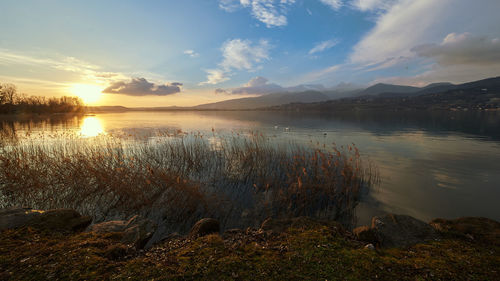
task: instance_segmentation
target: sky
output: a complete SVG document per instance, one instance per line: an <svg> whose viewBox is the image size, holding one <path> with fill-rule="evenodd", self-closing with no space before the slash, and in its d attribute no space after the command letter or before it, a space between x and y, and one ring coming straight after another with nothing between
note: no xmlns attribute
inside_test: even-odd
<svg viewBox="0 0 500 281"><path fill-rule="evenodd" d="M420 86L436 82L461 83L500 75L500 0L197 0L136 0L84 0L1 0L0 9L0 83L14 83L20 92L30 95L51 96L77 95L90 105L120 105L132 107L153 106L189 106L229 99L297 89L299 85L316 89L331 88L340 85L365 87L379 82Z"/></svg>

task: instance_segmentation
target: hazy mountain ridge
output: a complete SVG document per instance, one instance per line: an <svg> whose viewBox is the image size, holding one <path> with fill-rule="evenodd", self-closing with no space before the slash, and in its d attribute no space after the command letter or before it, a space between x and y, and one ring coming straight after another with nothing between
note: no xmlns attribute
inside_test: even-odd
<svg viewBox="0 0 500 281"><path fill-rule="evenodd" d="M397 110L420 109L455 110L500 110L500 77L495 77L457 85L440 83L436 86L423 88L419 91L414 92L409 96L404 93L399 95L389 96L385 93L374 95L368 95L314 103L300 103L290 104L266 108L270 110L319 111L373 110Z"/></svg>
<svg viewBox="0 0 500 281"><path fill-rule="evenodd" d="M312 104L308 106L302 105L303 108L319 106L322 107L326 104L337 104L341 103L345 105L356 102L358 104L350 104L354 107L359 107L360 104L388 102L388 104L406 102L419 100L426 103L429 107L432 102L430 98L423 96L431 95L435 100L434 102L442 104L447 95L454 96L457 100L462 93L457 96L457 91L464 91L468 92L479 91L483 89L489 89L489 91L500 91L500 77L495 77L456 85L449 82L433 83L423 87L417 87L379 83L364 89L360 89L351 84L340 84L336 87L320 91L318 90L310 90L293 92L278 92L254 97L238 98L212 103L204 104L192 107L179 107L175 106L165 107L148 107L128 108L120 106L100 106L87 107L88 111L94 113L103 112L148 111L191 110L247 110L269 108L275 110L279 108L287 109L288 105L293 104L296 108L298 104ZM479 107L487 101L483 100L480 102L474 101ZM308 87L303 86L299 86L295 89L302 89ZM467 100L466 96L460 97Z"/></svg>
<svg viewBox="0 0 500 281"><path fill-rule="evenodd" d="M277 93L265 95L257 97L252 97L235 99L213 103L196 106L192 109L219 109L226 110L249 109L255 109L263 107L280 105L285 103L308 102L314 102L325 101L331 99L328 95L318 91L303 91L305 92L285 93Z"/></svg>

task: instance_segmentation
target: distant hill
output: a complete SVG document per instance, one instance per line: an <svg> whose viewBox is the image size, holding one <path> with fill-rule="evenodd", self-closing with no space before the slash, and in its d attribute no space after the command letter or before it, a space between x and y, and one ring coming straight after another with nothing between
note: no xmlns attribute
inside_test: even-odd
<svg viewBox="0 0 500 281"><path fill-rule="evenodd" d="M87 106L85 110L88 113L92 113L111 112L123 112L128 111L131 109L126 107L120 106Z"/></svg>
<svg viewBox="0 0 500 281"><path fill-rule="evenodd" d="M422 88L408 96L408 92L400 94L396 93L392 96L388 95L379 94L375 96L367 95L357 97L311 103L296 103L266 108L272 110L315 111L329 111L376 110L390 111L399 110L431 109L442 110L500 110L500 77L495 77L457 85L453 85L448 83L442 83Z"/></svg>
<svg viewBox="0 0 500 281"><path fill-rule="evenodd" d="M278 93L265 95L257 97L252 97L235 99L213 103L196 106L192 109L205 110L211 109L228 110L255 109L264 107L280 105L289 103L306 102L316 102L329 100L330 96L318 91L303 91L305 92L287 93Z"/></svg>
<svg viewBox="0 0 500 281"><path fill-rule="evenodd" d="M373 96L380 95L399 94L397 95L406 94L412 94L417 92L422 89L421 88L409 86L395 85L389 84L379 83L377 84L369 87L362 91L357 94L357 96Z"/></svg>

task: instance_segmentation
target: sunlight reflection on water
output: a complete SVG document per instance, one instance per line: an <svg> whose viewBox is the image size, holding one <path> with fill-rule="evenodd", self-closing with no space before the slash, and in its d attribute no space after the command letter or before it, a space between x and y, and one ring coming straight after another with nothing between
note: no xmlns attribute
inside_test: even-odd
<svg viewBox="0 0 500 281"><path fill-rule="evenodd" d="M101 123L100 119L94 116L87 116L83 121L80 128L80 135L83 137L95 137L102 134L105 134L105 131Z"/></svg>

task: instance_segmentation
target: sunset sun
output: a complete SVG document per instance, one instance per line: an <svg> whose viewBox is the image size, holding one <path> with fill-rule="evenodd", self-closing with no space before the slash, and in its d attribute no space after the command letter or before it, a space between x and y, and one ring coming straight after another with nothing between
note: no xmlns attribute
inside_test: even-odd
<svg viewBox="0 0 500 281"><path fill-rule="evenodd" d="M83 100L86 104L94 103L98 101L101 97L102 93L102 89L100 86L87 84L73 84L75 85L71 86L70 91L72 94L77 96Z"/></svg>

